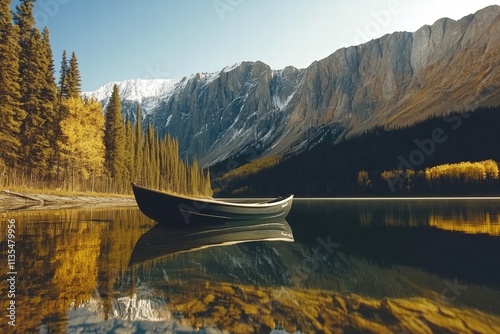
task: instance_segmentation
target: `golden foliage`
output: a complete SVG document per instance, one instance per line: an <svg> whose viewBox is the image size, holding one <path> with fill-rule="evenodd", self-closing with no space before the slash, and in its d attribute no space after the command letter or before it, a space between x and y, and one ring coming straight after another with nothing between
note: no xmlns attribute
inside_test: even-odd
<svg viewBox="0 0 500 334"><path fill-rule="evenodd" d="M469 212L465 211L471 215L465 214L460 217L450 217L439 215L431 215L429 218L429 225L445 230L452 231L458 231L469 234L485 234L497 236L500 236L500 216L486 212L479 216L482 219L478 219L474 212Z"/></svg>
<svg viewBox="0 0 500 334"><path fill-rule="evenodd" d="M102 173L104 160L104 147L103 138L104 118L100 103L93 101L83 101L79 98L70 98L63 101L63 109L65 113L65 117L61 122L61 133L62 135L58 144L60 149L62 163L74 170L83 180L87 180L93 172L97 174Z"/></svg>
<svg viewBox="0 0 500 334"><path fill-rule="evenodd" d="M359 186L364 188L371 187L372 185L372 183L369 177L369 175L367 171L363 170L363 171L358 172L357 182Z"/></svg>
<svg viewBox="0 0 500 334"><path fill-rule="evenodd" d="M499 171L498 164L492 160L488 160L484 161L472 163L468 161L454 164L446 164L437 166L430 168L426 168L425 175L427 180L433 180L442 178L455 179L462 179L466 182L476 181L489 179L499 179Z"/></svg>
<svg viewBox="0 0 500 334"><path fill-rule="evenodd" d="M16 238L23 240L23 249L27 250L18 253L16 268L20 273L16 288L16 302L20 310L16 316L16 333L30 333L43 331L40 325L45 324L46 328L45 332L58 333L65 333L68 311L74 307L86 303L95 296L95 291L109 295L113 292L112 288L121 277L118 274L127 270L130 255L137 240L153 223L143 216L137 208L124 207L119 209L101 209L97 208L83 209L41 210L11 212L10 217L21 223L16 226ZM9 299L5 298L0 301L0 307L5 308ZM0 242L5 243L6 235L1 235ZM1 255L6 256L4 250Z"/></svg>

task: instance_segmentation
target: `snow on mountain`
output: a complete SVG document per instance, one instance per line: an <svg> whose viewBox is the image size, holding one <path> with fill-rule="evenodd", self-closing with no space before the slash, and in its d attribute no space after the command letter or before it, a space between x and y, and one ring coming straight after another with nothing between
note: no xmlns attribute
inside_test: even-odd
<svg viewBox="0 0 500 334"><path fill-rule="evenodd" d="M198 73L179 79L136 79L110 82L93 91L83 92L83 96L94 99L101 102L104 108L106 108L112 93L114 85L118 85L124 114L128 115L131 119L135 119L136 104L140 104L143 116L148 115L173 96L182 92L186 85L193 80L203 81L205 85L216 79L222 72L204 73Z"/></svg>
<svg viewBox="0 0 500 334"><path fill-rule="evenodd" d="M237 62L222 69L222 72L230 72L235 69L239 67L240 65L241 67L242 62Z"/></svg>
<svg viewBox="0 0 500 334"><path fill-rule="evenodd" d="M105 317L101 299L92 299L86 303L72 309L67 312L68 319L67 328L67 333L175 333L191 333L196 330L184 319L176 319L168 309L166 301L155 298L151 295L147 296L140 296L134 295L130 297L113 298L109 314ZM197 331L196 333L216 334L223 333L215 328L205 328Z"/></svg>
<svg viewBox="0 0 500 334"><path fill-rule="evenodd" d="M180 80L181 79L135 79L118 82L111 82L99 88L98 90L84 93L84 95L91 96L99 100L104 100L110 97L113 87L116 83L120 88L120 94L123 100L124 99L138 102L145 98L157 96L160 97L164 97L169 94Z"/></svg>
<svg viewBox="0 0 500 334"><path fill-rule="evenodd" d="M101 101L105 107L111 96L114 85L117 84L120 90L120 96L123 101L128 101L141 104L143 110L146 114L152 109L156 107L159 102L169 97L170 96L181 79L135 79L118 82L111 82L94 91L88 92L84 92L83 95Z"/></svg>

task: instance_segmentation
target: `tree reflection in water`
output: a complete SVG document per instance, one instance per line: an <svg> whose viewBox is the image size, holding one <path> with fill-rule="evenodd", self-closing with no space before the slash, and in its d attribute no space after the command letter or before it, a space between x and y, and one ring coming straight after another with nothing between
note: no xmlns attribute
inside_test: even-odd
<svg viewBox="0 0 500 334"><path fill-rule="evenodd" d="M491 278L482 280L466 272L470 261L450 258L455 254L465 254L452 249L446 252L445 247L463 244L466 249L478 244L462 233L441 230L457 230L470 233L471 217L475 209L469 209L466 220L448 219L434 207L426 228L421 215L410 217L418 228L401 227L402 223L391 220L392 228L380 223L381 211L354 206L320 209L307 205L299 205L289 218L295 242L266 241L231 244L160 256L129 266L132 252L140 239L154 224L133 208L9 212L18 222L17 240L19 280L16 293L17 313L16 330L23 333L38 332L171 332L198 329L202 332L267 333L278 327L290 332L316 333L321 332L420 332L479 333L500 332L500 286L492 281L497 273L489 267L478 267ZM329 236L341 245L333 254L320 253L317 238ZM498 246L498 239L492 237L482 240L474 256L486 256L486 252ZM443 298L443 292L456 277L463 288L455 298ZM433 258L454 263L461 263L466 268L438 268L429 259ZM407 213L400 207L391 211L390 217L407 217ZM490 229L498 224L495 211L489 211ZM482 262L494 266L496 260L491 254ZM304 267L306 258L317 259L316 265ZM2 254L6 253L6 238L2 236ZM9 329L2 322L0 332ZM409 212L420 212L418 208L412 207ZM434 251L441 251L441 256L432 255ZM430 248L415 247L424 243ZM0 307L7 307L3 298Z"/></svg>

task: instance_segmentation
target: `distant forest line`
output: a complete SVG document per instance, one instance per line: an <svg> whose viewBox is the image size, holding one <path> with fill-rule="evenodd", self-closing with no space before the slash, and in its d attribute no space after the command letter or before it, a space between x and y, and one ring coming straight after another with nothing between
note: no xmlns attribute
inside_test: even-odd
<svg viewBox="0 0 500 334"><path fill-rule="evenodd" d="M251 169L252 164L245 167L245 172L233 171L230 177L214 179L213 187L220 196L235 194L249 196L273 196L278 193L283 195L291 193L302 197L317 196L333 197L346 196L457 196L500 195L500 181L498 177L498 162L500 162L500 107L489 107L467 112L458 112L442 117L434 117L408 127L393 129L377 127L357 136L344 139L334 145L334 137L325 138L321 143L309 150L297 154L266 160L274 162L266 166L259 160L260 168ZM213 168L212 173L217 175L217 170Z"/></svg>

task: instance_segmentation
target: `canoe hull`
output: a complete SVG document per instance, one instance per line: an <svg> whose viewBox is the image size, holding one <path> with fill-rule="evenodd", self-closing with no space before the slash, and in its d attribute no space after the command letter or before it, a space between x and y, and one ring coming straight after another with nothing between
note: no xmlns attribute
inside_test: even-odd
<svg viewBox="0 0 500 334"><path fill-rule="evenodd" d="M227 202L219 201L211 199L193 198L182 196L178 196L150 189L132 184L135 198L140 209L145 215L159 223L164 224L179 223L187 225L194 223L212 223L217 222L222 223L230 221L242 220L278 219L285 218L291 208L293 196L287 198L282 200L276 200L271 203L260 204Z"/></svg>

